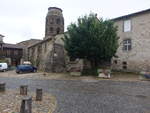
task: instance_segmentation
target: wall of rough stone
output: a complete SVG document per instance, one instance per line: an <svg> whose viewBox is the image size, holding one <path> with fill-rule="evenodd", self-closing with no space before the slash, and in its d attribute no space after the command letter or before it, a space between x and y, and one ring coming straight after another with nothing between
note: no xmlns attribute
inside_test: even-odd
<svg viewBox="0 0 150 113"><path fill-rule="evenodd" d="M116 70L121 70L128 71L139 72L143 70L143 71L148 70L150 70L150 11L149 13L145 13L127 18L131 20L132 29L131 32L123 32L123 25L124 19L119 20L115 21L115 25L118 26L118 36L120 37L119 42L119 47L116 54L119 57L117 58L113 58L112 61L112 68ZM123 43L122 43L124 39L128 39L129 37L132 41L132 47L131 51L123 51ZM125 61L127 64L127 69L123 69L123 65Z"/></svg>
<svg viewBox="0 0 150 113"><path fill-rule="evenodd" d="M25 61L29 60L28 59L28 47L35 44L40 42L41 41L43 40L35 39L31 39L29 40L23 41L19 43L16 44L23 47L23 53L22 62Z"/></svg>
<svg viewBox="0 0 150 113"><path fill-rule="evenodd" d="M59 8L54 7L50 7L49 9L48 7L48 12L46 18L45 33L45 38L43 39L47 39L49 35L50 36L53 36L64 33L64 18L62 12L63 11Z"/></svg>
<svg viewBox="0 0 150 113"><path fill-rule="evenodd" d="M52 44L52 40L50 39L43 42L42 40L42 42L28 48L29 54L29 59L32 63L33 65L38 67L40 70L44 70L44 66L46 57L48 55L49 51L53 50L52 49L52 45L50 44Z"/></svg>
<svg viewBox="0 0 150 113"><path fill-rule="evenodd" d="M39 70L50 72L64 72L65 70L65 57L66 57L65 53L62 39L64 36L64 34L60 34L53 37L42 41L42 42L28 48L29 54L29 59L32 63L33 65L37 66Z"/></svg>

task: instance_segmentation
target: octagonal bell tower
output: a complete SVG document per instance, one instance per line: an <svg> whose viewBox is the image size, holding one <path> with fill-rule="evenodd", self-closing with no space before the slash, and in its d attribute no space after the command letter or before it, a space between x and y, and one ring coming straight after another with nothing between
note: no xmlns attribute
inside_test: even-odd
<svg viewBox="0 0 150 113"><path fill-rule="evenodd" d="M46 18L45 33L45 37L47 40L47 37L55 36L55 35L64 33L64 18L62 13L62 9L55 7L50 7L49 6L48 11Z"/></svg>

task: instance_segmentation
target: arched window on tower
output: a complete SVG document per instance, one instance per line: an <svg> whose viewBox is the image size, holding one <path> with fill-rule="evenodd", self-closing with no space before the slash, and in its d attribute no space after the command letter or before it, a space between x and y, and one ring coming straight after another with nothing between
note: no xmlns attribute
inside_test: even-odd
<svg viewBox="0 0 150 113"><path fill-rule="evenodd" d="M54 19L52 17L50 20L50 24L54 24Z"/></svg>
<svg viewBox="0 0 150 113"><path fill-rule="evenodd" d="M61 21L58 17L58 19L56 19L56 23L59 24L61 23Z"/></svg>
<svg viewBox="0 0 150 113"><path fill-rule="evenodd" d="M60 28L58 28L56 30L58 35L59 33L60 35Z"/></svg>
<svg viewBox="0 0 150 113"><path fill-rule="evenodd" d="M53 27L50 27L50 31L52 34L54 30Z"/></svg>

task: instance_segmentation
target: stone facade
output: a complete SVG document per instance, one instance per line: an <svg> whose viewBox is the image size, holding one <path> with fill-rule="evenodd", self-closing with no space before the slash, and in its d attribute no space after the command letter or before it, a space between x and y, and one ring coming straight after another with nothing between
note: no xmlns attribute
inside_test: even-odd
<svg viewBox="0 0 150 113"><path fill-rule="evenodd" d="M39 70L42 70L48 72L64 72L65 70L65 53L64 48L62 44L63 43L61 39L62 38L64 37L64 34L60 34L58 35L57 35L53 37L49 38L38 43L29 47L28 49L29 55L29 61L31 61L33 65L37 66Z"/></svg>
<svg viewBox="0 0 150 113"><path fill-rule="evenodd" d="M114 19L112 20L114 21L116 26L118 26L118 35L120 39L119 40L119 47L116 54L119 57L117 58L113 58L112 61L112 69L119 70L134 72L146 71L150 70L150 9L143 11L125 16ZM131 40L129 41L126 44L126 40ZM126 20L126 24L125 22Z"/></svg>
<svg viewBox="0 0 150 113"><path fill-rule="evenodd" d="M45 32L45 37L46 39L52 36L56 36L55 35L64 33L64 20L62 12L63 11L59 8L54 7L50 7L49 9L48 7L48 12L46 17Z"/></svg>
<svg viewBox="0 0 150 113"><path fill-rule="evenodd" d="M22 46L23 50L23 55L22 59L23 61L21 62L26 61L28 60L28 47L30 47L30 46L35 44L43 40L35 39L31 39L29 40L23 41L19 43L17 43L18 46Z"/></svg>
<svg viewBox="0 0 150 113"><path fill-rule="evenodd" d="M62 38L64 38L64 20L62 12L63 11L59 8L55 7L52 7L48 8L48 13L46 17L45 34L45 36L43 40L39 42L28 47L28 51L29 61L31 61L33 65L37 66L39 70L42 70L48 72L64 72L65 70L65 52L63 44Z"/></svg>

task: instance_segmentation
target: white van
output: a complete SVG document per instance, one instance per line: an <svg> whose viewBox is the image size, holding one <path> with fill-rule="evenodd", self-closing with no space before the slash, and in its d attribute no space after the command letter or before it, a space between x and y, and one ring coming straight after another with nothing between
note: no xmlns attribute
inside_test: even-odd
<svg viewBox="0 0 150 113"><path fill-rule="evenodd" d="M0 63L0 71L4 71L5 72L8 68L8 67L7 63Z"/></svg>

